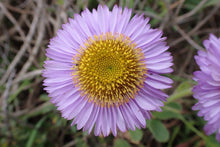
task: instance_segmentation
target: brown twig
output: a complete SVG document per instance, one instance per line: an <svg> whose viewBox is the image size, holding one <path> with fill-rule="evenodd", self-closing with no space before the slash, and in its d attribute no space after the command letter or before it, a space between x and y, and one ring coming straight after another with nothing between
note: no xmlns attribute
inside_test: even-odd
<svg viewBox="0 0 220 147"><path fill-rule="evenodd" d="M18 63L18 62L21 58L26 50L34 34L34 33L36 30L37 25L39 17L40 17L42 5L42 0L37 0L38 4L36 10L36 14L35 12L34 18L31 25L29 32L24 42L19 51L9 66L6 72L1 79L0 84L1 85L5 82L12 71ZM1 4L0 2L0 7L2 7Z"/></svg>
<svg viewBox="0 0 220 147"><path fill-rule="evenodd" d="M138 11L140 10L137 11L136 9L135 13L139 13L140 14L144 13L145 16L154 18L159 20L163 20L161 19L163 18L158 15L154 13L146 11Z"/></svg>
<svg viewBox="0 0 220 147"><path fill-rule="evenodd" d="M15 75L15 71L12 71L12 73L10 75L6 85L5 90L1 98L2 102L2 110L4 114L4 120L7 131L6 129L6 135L8 136L8 140L11 141L11 139L12 135L10 129L11 131L11 129L8 117L8 109L7 111L8 103L8 98L10 94L9 94L12 83L12 80Z"/></svg>
<svg viewBox="0 0 220 147"><path fill-rule="evenodd" d="M188 36L191 36L192 35L200 28L215 14L219 8L220 7L220 3L217 3L219 4L215 6L213 10L212 8L212 11L203 19L201 19L203 20L199 22L188 34ZM186 38L182 37L178 39L177 39L174 41L169 45L170 47L174 46L182 41L184 41L184 39Z"/></svg>
<svg viewBox="0 0 220 147"><path fill-rule="evenodd" d="M33 49L30 54L30 55L27 61L24 65L20 72L19 71L18 77L22 76L27 71L31 65L35 57L38 52L42 41L44 36L44 27L45 29L44 22L44 16L42 12L41 14L41 18L39 23L38 32L39 33L37 37L35 45Z"/></svg>
<svg viewBox="0 0 220 147"><path fill-rule="evenodd" d="M5 7L10 10L18 13L25 14L29 14L33 15L33 11L28 10L24 9L26 10L16 7L12 6L8 4L5 4Z"/></svg>
<svg viewBox="0 0 220 147"><path fill-rule="evenodd" d="M167 25L169 21L170 17L171 15L172 17L172 12L170 8L170 4L167 0L163 0L164 3L166 7L167 11L167 12L159 28L162 30L164 29L165 25Z"/></svg>
<svg viewBox="0 0 220 147"><path fill-rule="evenodd" d="M179 0L178 3L177 9L176 10L174 14L174 17L178 16L179 13L182 7L185 0ZM171 5L171 7L172 7L172 6Z"/></svg>
<svg viewBox="0 0 220 147"><path fill-rule="evenodd" d="M181 76L185 70L185 69L187 66L187 64L188 66L192 58L193 54L193 49L187 49L189 50L186 58L185 59L185 60L181 67L178 71L178 76L181 77Z"/></svg>
<svg viewBox="0 0 220 147"><path fill-rule="evenodd" d="M202 8L202 6L209 0L202 0L196 7L189 12L176 18L176 21L175 22L179 24L184 22L190 17L196 13L196 12Z"/></svg>
<svg viewBox="0 0 220 147"><path fill-rule="evenodd" d="M17 22L15 18L11 15L12 14L8 12L4 5L0 2L0 7L2 10L2 11L10 21L14 24L15 28L18 32L20 35L20 36L24 38L25 36L25 35L22 30L20 26Z"/></svg>
<svg viewBox="0 0 220 147"><path fill-rule="evenodd" d="M20 75L21 76L16 76L18 77L14 80L13 81L13 82L11 83L16 84L21 81L26 79L30 79L42 74L42 69L38 69L33 71Z"/></svg>
<svg viewBox="0 0 220 147"><path fill-rule="evenodd" d="M195 49L202 50L204 50L204 48L199 45L190 38L189 35L188 35L177 25L175 25L175 26L177 30L188 43L192 45Z"/></svg>

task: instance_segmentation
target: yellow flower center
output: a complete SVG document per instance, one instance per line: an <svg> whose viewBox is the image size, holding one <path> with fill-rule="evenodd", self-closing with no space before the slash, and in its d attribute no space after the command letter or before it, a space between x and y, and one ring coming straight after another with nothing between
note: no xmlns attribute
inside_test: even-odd
<svg viewBox="0 0 220 147"><path fill-rule="evenodd" d="M139 90L143 86L143 82L145 79L145 75L147 71L146 67L144 63L144 54L140 48L136 48L136 44L132 42L129 38L122 34L117 34L107 33L98 36L94 35L94 39L90 37L78 51L78 52L73 58L74 62L73 63L72 73L74 84L79 87L82 92L81 94L87 99L101 106L118 106L124 103L129 101L129 99L133 99Z"/></svg>

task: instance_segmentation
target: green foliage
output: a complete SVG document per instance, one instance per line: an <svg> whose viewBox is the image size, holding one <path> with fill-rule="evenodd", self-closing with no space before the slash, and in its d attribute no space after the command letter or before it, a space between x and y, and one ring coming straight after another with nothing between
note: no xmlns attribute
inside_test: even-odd
<svg viewBox="0 0 220 147"><path fill-rule="evenodd" d="M168 102L174 101L174 100L188 96L192 95L192 82L190 81L184 81L186 82L182 82L176 89L172 95L168 98Z"/></svg>
<svg viewBox="0 0 220 147"><path fill-rule="evenodd" d="M180 127L178 126L174 128L172 132L172 134L169 141L168 146L168 147L172 147L172 145L175 139L180 132Z"/></svg>
<svg viewBox="0 0 220 147"><path fill-rule="evenodd" d="M124 7L133 8L134 2L134 0L121 0L120 3L120 4L124 9Z"/></svg>
<svg viewBox="0 0 220 147"><path fill-rule="evenodd" d="M57 0L57 4L59 5L63 5L64 4L64 0Z"/></svg>
<svg viewBox="0 0 220 147"><path fill-rule="evenodd" d="M129 130L130 138L131 136L132 141L139 142L140 142L143 136L143 131L139 129L135 128L137 129L134 131Z"/></svg>
<svg viewBox="0 0 220 147"><path fill-rule="evenodd" d="M165 120L168 119L173 119L171 118L175 119L179 119L181 115L178 113L176 113L170 110L170 109L178 111L181 111L182 109L181 105L179 103L171 102L172 103L168 103L165 107L162 108L162 112L153 112L153 116L159 119Z"/></svg>
<svg viewBox="0 0 220 147"><path fill-rule="evenodd" d="M81 139L77 139L76 147L88 147L87 142L86 144L85 140Z"/></svg>
<svg viewBox="0 0 220 147"><path fill-rule="evenodd" d="M45 120L46 118L47 117L43 117L36 125L34 129L32 131L27 142L26 147L32 147L37 134L38 130L41 126Z"/></svg>
<svg viewBox="0 0 220 147"><path fill-rule="evenodd" d="M35 111L30 111L30 112L22 118L26 119L27 119L27 118L36 116L45 114L53 110L55 110L55 109L54 105L49 102L42 104L40 108L39 106L39 108L34 110Z"/></svg>
<svg viewBox="0 0 220 147"><path fill-rule="evenodd" d="M31 84L31 81L29 80L23 80L21 84L20 83L20 87L15 91L16 92L12 94L8 99L8 103L10 103L15 99L16 99L19 94L27 87Z"/></svg>
<svg viewBox="0 0 220 147"><path fill-rule="evenodd" d="M162 122L161 121L152 119L152 120L149 121L149 128L153 135L156 140L160 142L167 142L169 138L169 132Z"/></svg>
<svg viewBox="0 0 220 147"><path fill-rule="evenodd" d="M117 0L110 0L107 2L107 6L110 8L112 8L114 5L116 1Z"/></svg>
<svg viewBox="0 0 220 147"><path fill-rule="evenodd" d="M219 3L219 0L208 0L208 1L204 6L203 8L210 6L211 6L215 5Z"/></svg>
<svg viewBox="0 0 220 147"><path fill-rule="evenodd" d="M131 147L129 143L127 141L123 139L116 139L114 142L114 147Z"/></svg>

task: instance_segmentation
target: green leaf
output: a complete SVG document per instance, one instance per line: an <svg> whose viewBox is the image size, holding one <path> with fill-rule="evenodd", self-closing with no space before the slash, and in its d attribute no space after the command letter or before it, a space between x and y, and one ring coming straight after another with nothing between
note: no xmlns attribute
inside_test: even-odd
<svg viewBox="0 0 220 147"><path fill-rule="evenodd" d="M178 134L180 130L180 127L178 126L176 127L175 127L172 133L172 135L170 140L168 144L168 147L172 147L172 144Z"/></svg>
<svg viewBox="0 0 220 147"><path fill-rule="evenodd" d="M180 104L176 102L173 102L169 103L165 106L168 107L181 111L182 109L182 108L181 104Z"/></svg>
<svg viewBox="0 0 220 147"><path fill-rule="evenodd" d="M163 110L162 112L156 112L152 113L153 116L159 119L164 120L175 118L179 118L179 115L178 114L167 110Z"/></svg>
<svg viewBox="0 0 220 147"><path fill-rule="evenodd" d="M190 81L187 81L183 82L179 85L171 96L167 99L169 103L170 102L173 101L177 99L181 99L180 98L192 95L192 83Z"/></svg>
<svg viewBox="0 0 220 147"><path fill-rule="evenodd" d="M178 103L172 102L170 103L169 103L165 106L162 108L162 112L153 112L152 115L157 118L160 119L165 120L175 118L179 119L181 114L177 113L174 112L169 109L174 109L180 111L182 110L182 106Z"/></svg>
<svg viewBox="0 0 220 147"><path fill-rule="evenodd" d="M114 147L131 147L129 143L127 141L123 139L116 139L114 142Z"/></svg>
<svg viewBox="0 0 220 147"><path fill-rule="evenodd" d="M40 96L40 100L46 101L50 101L48 100L50 99L47 94L41 94Z"/></svg>
<svg viewBox="0 0 220 147"><path fill-rule="evenodd" d="M76 147L88 147L87 143L82 139L77 139Z"/></svg>
<svg viewBox="0 0 220 147"><path fill-rule="evenodd" d="M206 3L205 3L203 7L213 6L218 4L219 2L219 0L210 0Z"/></svg>
<svg viewBox="0 0 220 147"><path fill-rule="evenodd" d="M142 139L143 135L143 134L142 130L136 128L136 130L134 131L129 130L130 138L131 136L132 141L138 142Z"/></svg>
<svg viewBox="0 0 220 147"><path fill-rule="evenodd" d="M116 0L110 0L108 2L107 0L107 5L110 9L111 8L114 6Z"/></svg>
<svg viewBox="0 0 220 147"><path fill-rule="evenodd" d="M133 8L134 2L134 0L130 0L129 7L129 8Z"/></svg>
<svg viewBox="0 0 220 147"><path fill-rule="evenodd" d="M150 123L149 128L153 135L156 140L160 142L167 142L169 138L169 133L167 129L163 124L162 122L158 120L152 120L154 119L150 120Z"/></svg>
<svg viewBox="0 0 220 147"><path fill-rule="evenodd" d="M211 135L206 137L208 137L208 140L206 142L206 147L219 147L219 143L216 139L216 135L214 134Z"/></svg>
<svg viewBox="0 0 220 147"><path fill-rule="evenodd" d="M187 81L183 82L180 84L179 85L176 89L174 93L178 93L190 88L191 88L191 83L188 82L190 81Z"/></svg>
<svg viewBox="0 0 220 147"><path fill-rule="evenodd" d="M37 134L38 129L40 128L44 121L45 121L46 117L43 118L39 121L38 122L33 130L30 135L28 141L26 145L26 147L32 147L33 144Z"/></svg>
<svg viewBox="0 0 220 147"><path fill-rule="evenodd" d="M59 5L63 5L64 4L64 0L57 0L57 4Z"/></svg>

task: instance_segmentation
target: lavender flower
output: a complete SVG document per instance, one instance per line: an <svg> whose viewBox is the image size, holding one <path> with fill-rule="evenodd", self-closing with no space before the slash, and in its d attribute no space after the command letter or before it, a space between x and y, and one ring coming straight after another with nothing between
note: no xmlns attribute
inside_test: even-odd
<svg viewBox="0 0 220 147"><path fill-rule="evenodd" d="M213 134L213 133L217 132L216 138L220 143L220 88L220 39L215 36L211 34L209 38L209 40L205 40L203 43L207 50L206 52L204 51L198 51L198 56L195 56L196 61L199 66L201 70L199 71L194 72L194 80L198 82L198 84L194 87L193 92L194 94L194 98L198 99L198 103L197 103L193 106L193 110L199 110L198 115L199 116L203 116L207 123L204 128L205 131L207 135Z"/></svg>
<svg viewBox="0 0 220 147"><path fill-rule="evenodd" d="M46 55L50 60L45 62L43 75L46 79L44 81L45 90L48 92L52 102L57 106L63 117L69 120L73 120L72 125L76 124L78 129L82 129L90 133L94 127L94 134L107 136L111 132L115 137L117 134L117 130L124 132L129 129L135 130L135 127L140 128L146 126L146 120L151 118L151 111L161 111L161 107L166 100L167 96L161 89L171 88L172 80L159 74L172 73L172 58L164 41L166 38L162 37L162 32L156 29L151 29L148 18L144 19L143 15L140 16L136 15L131 19L131 9L114 6L112 12L105 6L99 5L97 10L91 12L87 9L80 14L75 14L73 19L69 19L69 23L62 25L63 30L58 30L57 36L50 40Z"/></svg>

